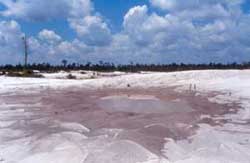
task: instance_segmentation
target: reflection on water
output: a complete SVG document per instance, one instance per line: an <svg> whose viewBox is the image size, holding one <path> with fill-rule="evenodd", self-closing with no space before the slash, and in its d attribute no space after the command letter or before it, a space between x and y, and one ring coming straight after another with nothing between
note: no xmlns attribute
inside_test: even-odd
<svg viewBox="0 0 250 163"><path fill-rule="evenodd" d="M187 102L179 100L177 101L164 101L157 98L153 96L133 96L123 95L121 96L110 96L102 98L98 101L98 104L100 108L105 109L109 111L125 112L144 113L162 113L181 112L190 112L194 110L189 106Z"/></svg>

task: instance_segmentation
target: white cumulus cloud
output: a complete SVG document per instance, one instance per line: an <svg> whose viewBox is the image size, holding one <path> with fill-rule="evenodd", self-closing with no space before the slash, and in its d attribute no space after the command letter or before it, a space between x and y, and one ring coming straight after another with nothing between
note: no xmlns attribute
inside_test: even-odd
<svg viewBox="0 0 250 163"><path fill-rule="evenodd" d="M1 2L6 8L5 10L1 12L2 15L8 17L13 17L27 20L38 21L43 21L47 20L60 19L67 18L71 16L84 16L90 14L92 7L90 0L0 0L0 4Z"/></svg>
<svg viewBox="0 0 250 163"><path fill-rule="evenodd" d="M23 54L22 47L22 38L23 34L21 31L20 25L15 21L11 20L12 21L1 21L0 24L0 64L9 64L14 62L15 63L22 61Z"/></svg>
<svg viewBox="0 0 250 163"><path fill-rule="evenodd" d="M89 45L94 45L99 46L108 45L112 39L111 32L107 24L103 21L101 17L97 16L87 16L83 18L70 19L70 25L76 32L79 38Z"/></svg>
<svg viewBox="0 0 250 163"><path fill-rule="evenodd" d="M0 0L0 3L4 5L6 8L5 10L1 11L1 15L6 17L10 17L35 22L40 21L38 22L50 21L55 19L60 20L66 20L77 34L81 40L85 41L86 44L94 46L101 46L109 44L111 39L111 33L109 28L106 22L102 18L102 17L95 14L92 2L89 0ZM47 31L46 35L50 34Z"/></svg>
<svg viewBox="0 0 250 163"><path fill-rule="evenodd" d="M7 7L0 13L7 19L13 19L17 20L4 20L0 21L0 63L22 62L23 52L23 47L21 37L23 33L18 22L20 19L33 22L40 21L49 21L55 19L64 19L68 24L69 28L76 33L75 37L70 40L61 37L56 30L54 31L48 28L42 30L36 35L30 36L29 41L30 61L60 63L63 58L73 62L86 62L88 61L97 62L101 60L108 62L125 63L133 62L150 63L162 63L183 62L187 63L230 62L241 62L250 60L250 39L249 35L250 15L242 10L241 5L244 1L242 0L209 0L205 1L197 0L150 0L150 6L144 5L131 7L124 16L121 31L112 32L106 20L94 7L94 1L86 0L62 0L58 1L38 0L0 0L0 3ZM157 10L154 8L158 8L162 11Z"/></svg>
<svg viewBox="0 0 250 163"><path fill-rule="evenodd" d="M46 42L53 43L54 43L58 42L62 40L61 36L60 36L53 31L51 30L43 29L43 30L39 32L38 37L40 39Z"/></svg>

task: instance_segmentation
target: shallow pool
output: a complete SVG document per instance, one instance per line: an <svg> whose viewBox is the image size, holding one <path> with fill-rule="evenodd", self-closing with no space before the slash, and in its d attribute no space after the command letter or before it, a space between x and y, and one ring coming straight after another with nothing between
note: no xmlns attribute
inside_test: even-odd
<svg viewBox="0 0 250 163"><path fill-rule="evenodd" d="M109 96L101 98L98 102L98 106L103 109L110 111L124 112L141 113L161 113L182 112L190 112L194 110L188 105L189 104L185 101L179 100L171 100L167 101L159 99L158 98L153 96L137 95L132 96L126 95L120 95L118 96Z"/></svg>

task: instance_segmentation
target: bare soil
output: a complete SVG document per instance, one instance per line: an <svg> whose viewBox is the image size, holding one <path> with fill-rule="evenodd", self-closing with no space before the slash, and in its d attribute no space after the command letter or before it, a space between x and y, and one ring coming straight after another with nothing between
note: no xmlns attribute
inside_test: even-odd
<svg viewBox="0 0 250 163"><path fill-rule="evenodd" d="M225 114L237 112L238 104L223 105L209 102L207 97L212 97L219 93L211 93L206 96L197 96L192 92L186 92L178 93L174 91L174 88L162 89L158 88L144 89L122 89L118 90L108 89L97 90L95 91L76 88L64 89L65 90L51 90L41 91L40 93L11 95L7 96L1 96L2 100L10 104L35 104L40 103L42 107L35 109L31 109L31 112L37 113L32 116L27 117L27 121L33 120L46 117L49 119L71 122L75 122L83 124L92 131L88 134L89 137L104 134L108 134L105 129L121 129L121 132L113 135L109 135L117 139L123 139L135 141L157 155L161 155L161 150L165 142L164 138L171 138L175 140L185 139L194 134L197 130L200 123L206 123L210 125L222 125L227 121L223 120L218 120L214 121L211 117L220 116ZM185 111L171 112L162 110L159 112L132 112L133 108L129 109L132 111L123 111L108 109L106 109L99 104L101 98L109 96L117 96L120 95L124 95L128 96L139 95L148 95L153 96L164 102L179 102L184 103L193 110L189 111ZM46 126L39 125L37 126L26 126L28 128L33 128L34 134L39 131L44 130L48 130ZM206 118L202 118L202 115L207 115ZM173 110L175 105L171 105Z"/></svg>

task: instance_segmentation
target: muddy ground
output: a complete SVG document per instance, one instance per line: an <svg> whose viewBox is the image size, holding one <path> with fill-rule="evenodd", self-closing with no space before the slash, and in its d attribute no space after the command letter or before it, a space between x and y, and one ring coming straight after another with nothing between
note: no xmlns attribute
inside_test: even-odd
<svg viewBox="0 0 250 163"><path fill-rule="evenodd" d="M162 149L166 140L163 138L171 138L175 140L187 139L196 132L200 123L206 123L212 125L223 125L226 120L214 120L210 118L230 113L237 112L237 104L231 104L225 105L213 103L208 101L208 97L212 97L218 94L216 92L201 96L193 92L175 92L174 88L162 89L158 88L144 89L133 89L135 88L115 90L110 89L90 90L86 90L74 87L61 90L48 90L30 94L2 95L1 100L8 104L17 104L34 105L39 104L38 108L33 107L26 111L33 113L24 117L15 117L27 121L26 125L16 126L17 128L32 131L28 133L36 134L42 130L50 130L51 133L54 129L48 128L49 123L44 125L40 124L33 124L31 125L27 122L44 118L61 121L81 123L91 130L87 135L89 137L106 134L117 139L131 140L143 146L152 152L158 155L162 155ZM125 105L123 110L116 109L118 104L114 100L106 101L104 106L102 99L113 96L124 97L130 98L135 106L141 108L134 108L130 103L128 111ZM159 102L166 104L167 110L162 109L162 103L160 108L156 111L153 107ZM116 133L109 133L107 129L117 129ZM144 99L143 97L154 97L151 99ZM147 108L147 111L143 111L143 107ZM138 99L133 99L133 97L141 97ZM114 102L116 106L113 108ZM137 109L136 113L133 109ZM143 100L146 100L144 105Z"/></svg>

